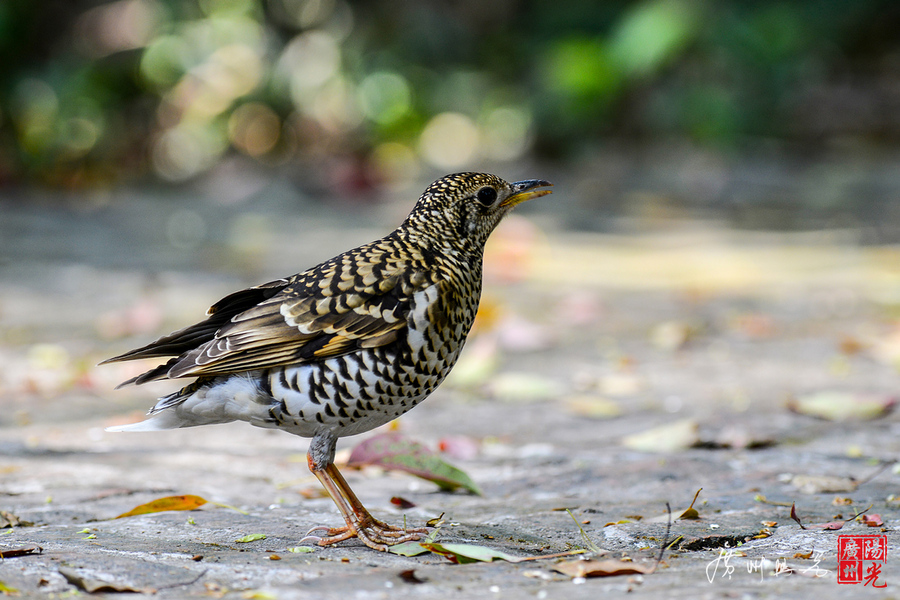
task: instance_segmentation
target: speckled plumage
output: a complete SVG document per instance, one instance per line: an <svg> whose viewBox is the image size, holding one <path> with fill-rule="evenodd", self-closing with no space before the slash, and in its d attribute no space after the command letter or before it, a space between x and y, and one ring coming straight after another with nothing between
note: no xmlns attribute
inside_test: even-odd
<svg viewBox="0 0 900 600"><path fill-rule="evenodd" d="M417 538L421 530L403 530L375 521L361 505L333 465L336 438L368 431L405 413L433 392L456 362L477 311L481 290L483 249L488 236L506 213L519 202L549 193L546 181L532 180L511 184L489 174L463 173L443 177L427 188L404 223L385 237L342 254L297 275L233 293L213 305L206 320L105 362L172 356L168 361L123 384L196 376L196 381L162 399L151 410L148 420L116 430L154 430L242 420L261 427L277 428L312 439L309 456L310 466L342 511L348 526L330 530L325 538L314 538L324 545L355 536L380 551L390 544Z"/></svg>

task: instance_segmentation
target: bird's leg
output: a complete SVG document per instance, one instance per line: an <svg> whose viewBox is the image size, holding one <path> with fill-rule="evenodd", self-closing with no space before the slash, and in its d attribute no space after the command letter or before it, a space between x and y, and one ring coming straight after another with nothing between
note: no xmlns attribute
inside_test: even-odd
<svg viewBox="0 0 900 600"><path fill-rule="evenodd" d="M321 546L333 544L356 536L368 546L378 551L386 551L389 546L400 543L417 540L429 530L425 528L406 529L389 525L374 518L362 504L333 462L336 439L331 432L315 436L309 450L308 461L310 470L322 484L339 509L346 523L344 527L333 528L317 527L312 529L302 541L315 541ZM319 536L308 535L318 530L324 530L324 535Z"/></svg>

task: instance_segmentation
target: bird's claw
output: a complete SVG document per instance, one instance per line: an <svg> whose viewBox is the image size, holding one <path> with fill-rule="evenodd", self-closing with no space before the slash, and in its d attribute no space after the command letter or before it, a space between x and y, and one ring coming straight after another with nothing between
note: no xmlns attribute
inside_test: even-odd
<svg viewBox="0 0 900 600"><path fill-rule="evenodd" d="M322 526L313 528L301 542L312 541L320 546L326 546L355 537L371 548L381 551L385 551L391 546L402 543L419 540L425 534L429 532L429 528L414 528L406 529L386 524L373 518L370 523L349 524L345 526L336 528L329 528ZM310 532L324 530L324 536L310 536Z"/></svg>

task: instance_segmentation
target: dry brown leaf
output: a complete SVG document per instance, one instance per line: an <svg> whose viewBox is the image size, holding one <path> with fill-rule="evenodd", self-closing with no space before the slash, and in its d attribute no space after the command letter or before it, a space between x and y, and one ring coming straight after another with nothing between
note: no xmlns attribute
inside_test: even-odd
<svg viewBox="0 0 900 600"><path fill-rule="evenodd" d="M640 574L649 574L654 572L655 568L620 560L607 559L603 560L572 560L559 563L552 567L555 571L574 578L602 577Z"/></svg>
<svg viewBox="0 0 900 600"><path fill-rule="evenodd" d="M30 546L0 550L0 559L5 559L35 554L41 554L43 551L42 547L34 545L35 546Z"/></svg>
<svg viewBox="0 0 900 600"><path fill-rule="evenodd" d="M57 571L71 584L80 589L89 593L112 592L132 592L146 594L153 594L157 590L149 589L136 588L126 584L111 582L80 573L80 569L76 569L64 566L60 566Z"/></svg>
<svg viewBox="0 0 900 600"><path fill-rule="evenodd" d="M860 521L864 524L870 527L881 527L885 524L879 514L867 514L860 517Z"/></svg>
<svg viewBox="0 0 900 600"><path fill-rule="evenodd" d="M32 522L22 520L11 512L0 510L0 529L11 527L24 527L33 526Z"/></svg>

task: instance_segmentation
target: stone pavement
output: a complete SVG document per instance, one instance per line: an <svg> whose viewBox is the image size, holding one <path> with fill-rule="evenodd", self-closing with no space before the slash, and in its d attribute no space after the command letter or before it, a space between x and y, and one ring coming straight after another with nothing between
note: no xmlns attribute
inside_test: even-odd
<svg viewBox="0 0 900 600"><path fill-rule="evenodd" d="M355 227L311 208L287 220L281 206L204 206L186 212L173 202L136 198L81 212L59 207L4 207L0 254L0 508L26 523L0 530L0 551L40 546L43 552L0 560L0 581L23 597L64 597L79 589L122 590L155 597L304 598L472 597L476 598L717 597L895 597L900 583L898 475L890 465L900 450L896 414L860 421L861 409L831 421L787 410L788 402L828 391L838 397L826 410L862 401L887 406L897 387L900 340L895 329L900 283L896 248L861 248L841 237L739 233L693 222L626 236L562 232L546 210L511 222L490 248L484 318L456 377L398 423L401 432L436 448L440 439L474 441L474 455L448 459L471 475L484 495L439 492L435 485L401 473L345 470L352 487L375 514L392 522L420 523L444 513L438 541L484 545L519 556L550 554L586 546L567 508L608 558L628 557L639 565L652 565L666 534L665 503L679 516L700 488L697 520L675 520L669 539L677 542L653 574L580 579L554 572L555 559L456 565L435 554L407 557L378 553L352 542L302 553L290 551L314 524L340 524L337 511L305 467L305 440L240 424L148 434L110 434L103 427L138 418L170 384L112 391L131 365L92 366L103 358L195 320L210 303L240 286L282 276L386 230L370 223L395 221L396 207L356 211ZM840 534L885 534L888 546L878 589L836 584L837 542ZM141 503L175 494L196 494L211 501L198 510L113 518ZM867 508L885 523L876 528L851 520L839 531L799 527L789 516L792 501L805 525L837 521ZM629 437L674 422L684 427L643 442ZM202 223L207 233L196 239L176 225L184 220ZM417 505L402 512L389 502L398 495ZM339 451L353 447L362 437L342 440ZM254 533L266 539L236 542Z"/></svg>

